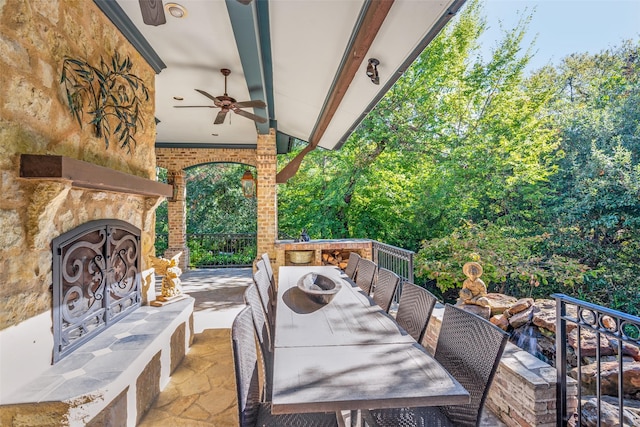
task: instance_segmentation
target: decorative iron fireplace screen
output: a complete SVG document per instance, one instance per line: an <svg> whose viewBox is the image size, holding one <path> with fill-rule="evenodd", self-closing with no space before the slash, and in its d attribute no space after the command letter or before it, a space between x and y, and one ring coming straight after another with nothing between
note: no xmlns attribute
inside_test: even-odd
<svg viewBox="0 0 640 427"><path fill-rule="evenodd" d="M53 277L54 363L60 360L81 345L140 306L141 302L140 267L140 230L132 225L120 220L97 220L85 224L54 239L52 244L53 254Z"/></svg>

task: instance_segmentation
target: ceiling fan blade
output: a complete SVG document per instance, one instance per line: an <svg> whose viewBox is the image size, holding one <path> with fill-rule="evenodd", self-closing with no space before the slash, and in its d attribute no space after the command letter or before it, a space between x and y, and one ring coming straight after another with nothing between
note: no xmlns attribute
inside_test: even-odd
<svg viewBox="0 0 640 427"><path fill-rule="evenodd" d="M139 0L140 7L144 24L149 25L158 26L166 23L162 0Z"/></svg>
<svg viewBox="0 0 640 427"><path fill-rule="evenodd" d="M244 108L250 107L257 108L264 108L267 106L266 105L263 101L259 100L251 100L253 101L235 102L234 105L235 107Z"/></svg>
<svg viewBox="0 0 640 427"><path fill-rule="evenodd" d="M222 124L224 121L228 110L224 109L217 114L217 115L215 119L214 124Z"/></svg>
<svg viewBox="0 0 640 427"><path fill-rule="evenodd" d="M233 111L237 114L255 121L259 123L266 123L267 119L256 115L245 111L238 108L234 108Z"/></svg>
<svg viewBox="0 0 640 427"><path fill-rule="evenodd" d="M198 106L194 105L177 105L173 107L176 108L220 108L214 105L202 105Z"/></svg>
<svg viewBox="0 0 640 427"><path fill-rule="evenodd" d="M219 106L220 101L218 98L211 95L205 91L204 90L196 89L194 89L198 92L208 98L212 100L217 105L215 106Z"/></svg>

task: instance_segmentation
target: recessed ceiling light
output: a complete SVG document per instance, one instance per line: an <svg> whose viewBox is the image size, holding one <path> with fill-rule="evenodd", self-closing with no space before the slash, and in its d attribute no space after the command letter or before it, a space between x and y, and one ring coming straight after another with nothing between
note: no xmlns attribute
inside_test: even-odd
<svg viewBox="0 0 640 427"><path fill-rule="evenodd" d="M174 101L175 100L180 101L184 100L184 98L179 96L173 96Z"/></svg>
<svg viewBox="0 0 640 427"><path fill-rule="evenodd" d="M165 10L172 16L179 19L187 16L187 10L182 6L176 3L167 3L165 6Z"/></svg>

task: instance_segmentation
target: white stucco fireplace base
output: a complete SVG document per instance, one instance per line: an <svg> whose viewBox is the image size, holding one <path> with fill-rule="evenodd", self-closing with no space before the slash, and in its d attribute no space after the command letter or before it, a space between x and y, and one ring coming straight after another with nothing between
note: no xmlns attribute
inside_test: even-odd
<svg viewBox="0 0 640 427"><path fill-rule="evenodd" d="M143 306L77 349L64 359L8 395L3 394L0 409L0 426L42 426L46 425L69 426L136 425L160 392L166 385L172 372L180 364L192 341L194 298L188 298L163 307Z"/></svg>

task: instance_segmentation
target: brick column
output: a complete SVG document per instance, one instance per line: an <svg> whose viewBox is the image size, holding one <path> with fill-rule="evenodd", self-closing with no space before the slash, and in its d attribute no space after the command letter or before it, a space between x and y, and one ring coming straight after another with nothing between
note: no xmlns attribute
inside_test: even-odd
<svg viewBox="0 0 640 427"><path fill-rule="evenodd" d="M174 185L174 199L168 201L168 218L169 226L168 247L164 255L165 258L172 258L176 253L182 252L179 262L179 267L184 271L188 270L189 260L189 250L186 244L186 189L185 174L183 170L168 170L168 181Z"/></svg>
<svg viewBox="0 0 640 427"><path fill-rule="evenodd" d="M258 135L256 155L257 181L257 254L259 258L264 252L268 253L271 259L275 260L276 255L275 244L278 229L277 220L277 203L276 180L277 167L275 130L271 129L269 134L265 135Z"/></svg>

